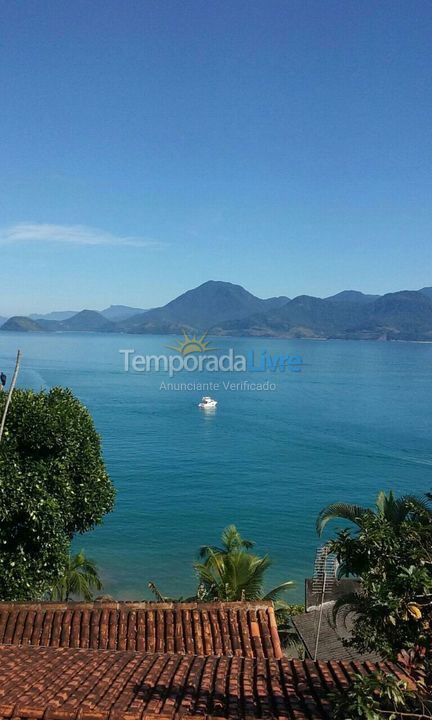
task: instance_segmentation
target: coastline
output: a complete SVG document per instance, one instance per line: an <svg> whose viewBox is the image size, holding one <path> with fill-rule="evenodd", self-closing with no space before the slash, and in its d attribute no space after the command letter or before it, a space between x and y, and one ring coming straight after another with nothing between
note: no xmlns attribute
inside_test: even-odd
<svg viewBox="0 0 432 720"><path fill-rule="evenodd" d="M216 339L220 338L237 340L283 340L302 341L325 342L333 342L338 341L347 342L351 341L355 342L388 343L432 344L432 340L420 339L388 338L345 337L297 336L286 334L259 334L255 335L251 334L238 335L222 334L212 334L210 330L206 335L207 338ZM145 337L174 337L179 335L179 332L142 333L121 331L117 330L113 331L83 330L53 330L29 331L17 329L4 329L5 337L9 335L17 334L24 337L32 336L43 337L51 337L60 335L69 336L78 335L89 336L94 335L98 336ZM3 329L0 325L0 334Z"/></svg>

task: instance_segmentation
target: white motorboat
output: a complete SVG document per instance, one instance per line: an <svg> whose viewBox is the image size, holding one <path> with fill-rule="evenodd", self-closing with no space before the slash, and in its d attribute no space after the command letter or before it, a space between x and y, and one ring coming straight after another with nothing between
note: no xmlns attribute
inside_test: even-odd
<svg viewBox="0 0 432 720"><path fill-rule="evenodd" d="M198 407L205 409L215 408L217 405L217 401L212 398L209 396L205 396L203 397L202 397L201 401L198 405Z"/></svg>

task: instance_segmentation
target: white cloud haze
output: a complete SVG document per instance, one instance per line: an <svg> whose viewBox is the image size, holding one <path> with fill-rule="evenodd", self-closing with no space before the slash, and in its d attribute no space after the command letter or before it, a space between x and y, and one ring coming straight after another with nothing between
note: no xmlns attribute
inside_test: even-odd
<svg viewBox="0 0 432 720"><path fill-rule="evenodd" d="M136 236L119 236L100 229L82 225L59 225L44 223L33 223L21 222L0 229L0 245L24 243L30 242L39 243L66 243L80 245L112 245L157 248L163 247L165 243L152 239Z"/></svg>

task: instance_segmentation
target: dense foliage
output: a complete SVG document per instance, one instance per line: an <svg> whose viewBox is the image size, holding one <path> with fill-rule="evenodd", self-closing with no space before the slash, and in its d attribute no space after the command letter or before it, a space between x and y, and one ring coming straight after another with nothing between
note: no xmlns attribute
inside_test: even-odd
<svg viewBox="0 0 432 720"><path fill-rule="evenodd" d="M329 698L332 704L333 718L340 720L381 720L385 717L394 719L401 716L402 711L410 713L410 717L420 716L414 712L418 709L414 693L408 689L407 684L392 674L386 674L382 671L368 675L356 673L350 686L342 693L335 693Z"/></svg>
<svg viewBox="0 0 432 720"><path fill-rule="evenodd" d="M354 613L354 625L351 639L347 642L362 652L374 652L385 658L404 664L407 673L416 681L416 693L407 692L401 684L373 675L367 681L359 679L338 705L341 717L365 718L371 720L381 716L378 712L407 706L426 714L432 687L431 651L432 647L431 621L432 601L432 515L428 503L418 498L407 496L397 499L391 494L379 493L374 510L341 504L330 506L321 512L317 522L319 531L333 517L349 519L358 527L341 530L328 546L338 557L342 574L356 576L362 580L360 590L339 599L334 606L335 617L340 613Z"/></svg>
<svg viewBox="0 0 432 720"><path fill-rule="evenodd" d="M429 608L432 602L432 515L425 504L412 498L396 499L391 495L378 497L378 512L365 512L358 522L358 530L347 529L340 531L331 543L331 550L337 554L343 574L361 577L361 592L344 597L336 603L335 610L355 611L356 619L351 643L362 651L371 651L395 659L401 651L411 649L414 644L424 646L430 644L429 619Z"/></svg>
<svg viewBox="0 0 432 720"><path fill-rule="evenodd" d="M15 390L7 418L6 427L0 447L0 598L4 600L22 600L40 597L50 589L62 574L68 560L70 541L75 533L83 533L101 522L103 516L113 508L114 489L105 469L101 454L100 442L88 410L67 389L55 388L47 392ZM5 402L5 394L0 394L0 414Z"/></svg>

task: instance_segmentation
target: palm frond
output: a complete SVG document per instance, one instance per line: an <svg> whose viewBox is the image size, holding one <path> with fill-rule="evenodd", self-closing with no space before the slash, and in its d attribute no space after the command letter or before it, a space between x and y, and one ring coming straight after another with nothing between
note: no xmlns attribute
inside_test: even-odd
<svg viewBox="0 0 432 720"><path fill-rule="evenodd" d="M153 581L148 581L148 587L153 594L156 598L158 602L164 602L170 600L165 596L163 596L159 589Z"/></svg>
<svg viewBox="0 0 432 720"><path fill-rule="evenodd" d="M334 503L329 505L319 513L316 523L316 528L318 535L321 535L328 522L334 519L344 519L358 525L361 525L361 519L367 514L371 514L372 510L357 505L345 503Z"/></svg>
<svg viewBox="0 0 432 720"><path fill-rule="evenodd" d="M399 498L399 502L403 504L406 508L410 514L428 514L432 519L432 511L431 504L430 500L426 497L421 497L413 495L404 495Z"/></svg>
<svg viewBox="0 0 432 720"><path fill-rule="evenodd" d="M265 596L263 592L264 576L271 563L269 556L259 556L249 551L255 543L242 537L235 525L229 525L224 530L221 537L222 543L222 548L209 545L203 546L199 551L200 561L195 562L193 566L197 574L200 585L200 595L208 599L217 599L227 601L256 600L263 599L273 600L281 593L291 587L293 583L286 582L271 590Z"/></svg>
<svg viewBox="0 0 432 720"><path fill-rule="evenodd" d="M64 601L68 601L71 595L81 597L86 601L92 600L93 596L92 589L101 590L103 586L99 576L97 567L94 561L86 557L82 550L73 556L69 556L63 574L54 586L50 594L53 599Z"/></svg>
<svg viewBox="0 0 432 720"><path fill-rule="evenodd" d="M222 554L226 552L225 549L216 546L204 545L199 548L198 555L199 559L205 559L212 553Z"/></svg>
<svg viewBox="0 0 432 720"><path fill-rule="evenodd" d="M374 510L353 504L339 503L330 504L319 513L316 523L317 534L321 535L328 522L334 519L346 519L361 528L363 517L368 516L378 515L390 523L393 527L397 528L409 517L429 516L432 521L432 510L430 500L427 496L423 498L413 495L407 495L396 498L393 492L380 491L377 496Z"/></svg>
<svg viewBox="0 0 432 720"><path fill-rule="evenodd" d="M259 557L238 549L224 554L210 553L208 560L203 563L195 563L194 567L198 574L199 580L207 589L213 588L219 599L236 601L243 598L249 600L260 599L262 595L263 580L264 574L271 562L267 556Z"/></svg>
<svg viewBox="0 0 432 720"><path fill-rule="evenodd" d="M349 615L358 614L364 600L363 596L358 592L350 592L337 599L333 607L331 616L332 624L335 627L339 616L341 615L344 626L346 627L346 622Z"/></svg>
<svg viewBox="0 0 432 720"><path fill-rule="evenodd" d="M233 550L242 548L247 549L251 549L255 544L251 541L243 538L235 525L229 525L223 530L221 538L222 539L222 543L226 551L229 552Z"/></svg>
<svg viewBox="0 0 432 720"><path fill-rule="evenodd" d="M394 496L391 490L387 495L385 491L380 491L377 496L375 503L377 509L379 514L385 515L386 508L394 502Z"/></svg>
<svg viewBox="0 0 432 720"><path fill-rule="evenodd" d="M262 599L267 600L274 602L278 599L281 594L293 588L295 584L293 581L286 581L273 588L264 595Z"/></svg>
<svg viewBox="0 0 432 720"><path fill-rule="evenodd" d="M243 538L235 525L228 525L223 531L221 537L222 543L222 547L211 545L202 545L198 552L198 557L201 559L206 560L213 554L223 555L239 549L251 549L255 544L251 541Z"/></svg>

